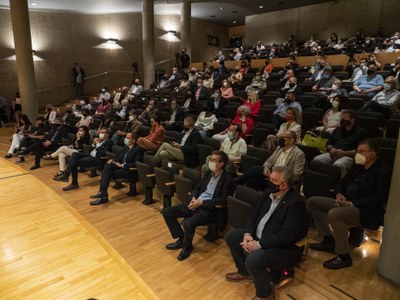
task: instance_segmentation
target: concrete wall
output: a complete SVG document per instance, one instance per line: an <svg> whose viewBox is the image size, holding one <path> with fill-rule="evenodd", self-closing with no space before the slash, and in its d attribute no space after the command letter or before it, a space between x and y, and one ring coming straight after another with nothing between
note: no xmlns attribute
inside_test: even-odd
<svg viewBox="0 0 400 300"><path fill-rule="evenodd" d="M86 81L86 91L91 92L98 91L103 84L112 87L130 84L132 77L131 62L138 61L140 72L143 65L142 56L142 27L141 14L127 14L93 15L41 12L31 12L30 17L32 40L32 46L36 53L35 69L39 106L43 107L46 102L59 103L74 96L74 89L70 83L72 79L71 71L74 63L79 62L86 72L87 77L108 71L112 71L105 75L100 75ZM0 10L0 94L10 102L18 88L15 61L6 59L14 54L14 46L11 21L9 10ZM174 16L156 15L155 20L155 62L170 60L165 63L155 66L169 71L175 63L174 54L180 51L180 16ZM227 43L228 28L193 18L192 30L193 46L192 61L205 61L210 60L212 55L219 50L207 45L207 34L220 37L220 41L223 46ZM104 44L107 38L119 38L120 49L106 49ZM166 37L167 30L177 30L177 37Z"/></svg>
<svg viewBox="0 0 400 300"><path fill-rule="evenodd" d="M398 16L400 12L399 0L339 0L334 2L328 2L320 4L285 10L246 17L246 45L250 45L260 40L267 45L275 42L280 43L287 41L290 35L294 34L297 40L302 41L307 40L311 34L315 34L318 39L324 40L329 38L331 32L335 32L341 37L351 37L358 29L362 28L367 35L376 33L378 27L383 27L386 33L392 33L399 30L399 25Z"/></svg>

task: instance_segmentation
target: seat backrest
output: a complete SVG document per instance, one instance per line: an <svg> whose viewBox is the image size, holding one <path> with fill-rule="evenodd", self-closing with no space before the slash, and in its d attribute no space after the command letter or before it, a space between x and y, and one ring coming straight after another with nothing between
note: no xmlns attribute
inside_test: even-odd
<svg viewBox="0 0 400 300"><path fill-rule="evenodd" d="M317 160L313 160L309 165L309 169L317 172L326 174L331 176L335 182L335 183L339 182L341 175L341 169L338 167L332 164L328 164Z"/></svg>
<svg viewBox="0 0 400 300"><path fill-rule="evenodd" d="M388 119L386 123L386 130L385 134L386 138L391 138L396 139L398 138L400 123L400 119Z"/></svg>
<svg viewBox="0 0 400 300"><path fill-rule="evenodd" d="M378 137L374 139L379 143L380 148L381 147L383 147L395 149L397 148L397 139L392 138L388 138Z"/></svg>
<svg viewBox="0 0 400 300"><path fill-rule="evenodd" d="M300 144L296 144L296 146L302 150L304 152L307 164L309 164L314 158L315 157L321 154L320 150L319 149L315 147L307 146Z"/></svg>
<svg viewBox="0 0 400 300"><path fill-rule="evenodd" d="M172 185L169 186L165 185L167 182L171 182L174 181L174 174L170 172L169 171L159 167L155 167L154 170L155 174L155 178L156 184L161 193L165 195L173 195L175 191L175 187Z"/></svg>
<svg viewBox="0 0 400 300"><path fill-rule="evenodd" d="M262 148L256 147L249 147L247 148L247 152L246 154L250 156L259 158L260 159L264 162L269 156L269 152L266 150Z"/></svg>
<svg viewBox="0 0 400 300"><path fill-rule="evenodd" d="M334 194L332 190L335 183L333 178L329 175L318 172L308 169L306 169L303 174L303 192L307 199L308 198L314 196L334 197Z"/></svg>
<svg viewBox="0 0 400 300"><path fill-rule="evenodd" d="M241 170L243 173L249 170L252 166L257 165L263 165L264 161L263 162L260 158L247 155L242 155L240 165L241 163Z"/></svg>
<svg viewBox="0 0 400 300"><path fill-rule="evenodd" d="M213 149L211 146L202 144L198 144L197 146L199 161L200 165L202 165L206 162L206 158L210 155L212 154Z"/></svg>
<svg viewBox="0 0 400 300"><path fill-rule="evenodd" d="M118 155L123 151L124 147L116 145L113 145L112 148L112 154L113 152L116 156Z"/></svg>
<svg viewBox="0 0 400 300"><path fill-rule="evenodd" d="M252 135L252 145L255 147L261 147L261 146L269 134L270 134L274 133L272 132L268 129L259 127L255 127L253 130Z"/></svg>
<svg viewBox="0 0 400 300"><path fill-rule="evenodd" d="M315 127L320 125L320 121L322 121L322 119L319 113L317 112L305 110L302 113L302 129L306 130L310 130Z"/></svg>
<svg viewBox="0 0 400 300"><path fill-rule="evenodd" d="M149 177L146 175L153 174L154 172L154 168L148 164L144 162L140 162L138 160L135 164L136 166L139 179L139 180L143 185L145 187L154 187L155 185L155 178L153 177Z"/></svg>
<svg viewBox="0 0 400 300"><path fill-rule="evenodd" d="M381 135L381 133L379 130L379 123L377 119L373 117L357 116L357 124L366 131L366 132L368 136L373 138L377 137Z"/></svg>
<svg viewBox="0 0 400 300"><path fill-rule="evenodd" d="M219 140L208 137L204 137L203 139L203 143L204 145L208 145L211 146L213 150L219 150L221 148L221 144Z"/></svg>
<svg viewBox="0 0 400 300"><path fill-rule="evenodd" d="M235 194L235 198L236 198L243 201L248 203L254 206L258 205L259 203L263 201L264 197L263 193L262 193L244 185L239 185L236 187Z"/></svg>
<svg viewBox="0 0 400 300"><path fill-rule="evenodd" d="M192 192L195 187L197 183L201 181L201 176L200 172L196 171L196 170L185 167L183 170L182 176L180 175L174 175L175 187L177 197L182 203L183 204L187 205L190 203L191 199L190 193Z"/></svg>

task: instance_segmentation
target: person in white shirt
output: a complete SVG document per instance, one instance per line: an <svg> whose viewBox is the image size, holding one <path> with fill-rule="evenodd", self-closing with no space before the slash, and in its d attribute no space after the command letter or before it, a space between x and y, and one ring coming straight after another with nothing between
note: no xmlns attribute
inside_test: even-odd
<svg viewBox="0 0 400 300"><path fill-rule="evenodd" d="M139 95L143 89L140 79L135 79L131 87L128 92L129 96L129 99L139 96Z"/></svg>
<svg viewBox="0 0 400 300"><path fill-rule="evenodd" d="M104 85L101 89L101 92L99 96L96 100L97 104L98 103L104 102L102 101L105 100L109 101L111 97L111 96L108 92L107 86L106 88Z"/></svg>
<svg viewBox="0 0 400 300"><path fill-rule="evenodd" d="M213 111L213 104L209 102L208 105L207 110L201 112L198 117L196 121L195 125L199 132L202 137L203 138L207 136L212 136L213 132L214 123L218 122L218 120L216 116Z"/></svg>

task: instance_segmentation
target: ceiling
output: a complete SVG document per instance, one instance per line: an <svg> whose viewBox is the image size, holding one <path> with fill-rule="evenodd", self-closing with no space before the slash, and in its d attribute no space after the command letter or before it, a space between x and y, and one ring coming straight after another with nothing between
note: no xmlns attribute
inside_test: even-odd
<svg viewBox="0 0 400 300"><path fill-rule="evenodd" d="M192 2L192 16L201 19L227 26L233 26L244 25L245 21L245 16L269 12L291 8L332 1L334 0L249 0L245 1L241 0L221 1L187 0L155 0L155 14L170 14L179 15L181 12L181 2ZM142 0L28 0L28 6L31 11L41 11L64 12L97 14L118 13L124 13L141 12L141 8ZM9 9L9 0L0 0L0 8Z"/></svg>

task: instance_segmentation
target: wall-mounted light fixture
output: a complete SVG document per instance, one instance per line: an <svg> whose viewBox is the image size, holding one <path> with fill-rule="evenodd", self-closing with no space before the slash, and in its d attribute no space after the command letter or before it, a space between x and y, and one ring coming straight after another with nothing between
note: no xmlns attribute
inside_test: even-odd
<svg viewBox="0 0 400 300"><path fill-rule="evenodd" d="M106 43L109 44L113 44L114 45L118 43L118 39L113 38L109 38Z"/></svg>
<svg viewBox="0 0 400 300"><path fill-rule="evenodd" d="M36 51L34 50L32 50L32 55L35 56L36 55Z"/></svg>
<svg viewBox="0 0 400 300"><path fill-rule="evenodd" d="M168 30L170 31L167 31L167 35L171 36L175 36L176 35L176 31L172 30Z"/></svg>

